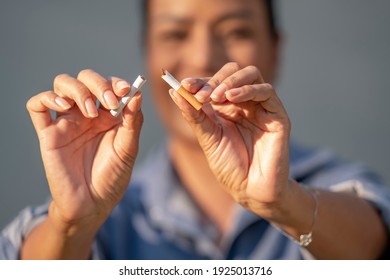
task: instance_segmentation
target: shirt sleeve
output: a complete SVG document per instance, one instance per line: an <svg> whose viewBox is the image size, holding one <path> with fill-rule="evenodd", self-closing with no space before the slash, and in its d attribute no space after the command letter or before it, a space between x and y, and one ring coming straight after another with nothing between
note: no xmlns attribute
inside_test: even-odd
<svg viewBox="0 0 390 280"><path fill-rule="evenodd" d="M48 207L50 202L48 202L38 207L28 207L22 210L16 218L3 229L0 233L0 259L19 259L19 255L20 249L25 238L32 230L32 229L43 221L47 215Z"/></svg>
<svg viewBox="0 0 390 280"><path fill-rule="evenodd" d="M337 192L349 192L354 193L358 196L366 200L372 204L379 212L385 225L386 225L388 232L390 232L390 189L386 186L371 182L367 180L351 180L349 181L343 182L330 187L330 190Z"/></svg>
<svg viewBox="0 0 390 280"><path fill-rule="evenodd" d="M20 250L24 240L29 233L47 217L50 200L44 204L40 206L36 207L28 207L22 210L15 219L4 228L0 233L0 260L15 260L20 258ZM92 248L91 259L102 259L103 255L99 246L95 240Z"/></svg>
<svg viewBox="0 0 390 280"><path fill-rule="evenodd" d="M382 221L386 228L390 237L390 188L381 181L381 179L368 168L361 164L342 162L344 163L333 164L312 176L306 183L311 186L336 192L347 192L352 193L367 201L376 208L381 217ZM384 250L384 258L390 257L390 241L388 245Z"/></svg>
<svg viewBox="0 0 390 280"><path fill-rule="evenodd" d="M333 163L311 177L306 183L311 186L336 192L348 192L356 194L359 197L366 200L376 207L380 214L384 223L390 233L390 188L383 183L380 178L364 165L355 163L343 162L339 162L337 163Z"/></svg>

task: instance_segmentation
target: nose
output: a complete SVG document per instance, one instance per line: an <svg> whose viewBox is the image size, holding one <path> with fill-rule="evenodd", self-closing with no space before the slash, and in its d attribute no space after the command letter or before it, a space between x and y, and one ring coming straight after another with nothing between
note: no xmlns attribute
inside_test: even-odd
<svg viewBox="0 0 390 280"><path fill-rule="evenodd" d="M194 33L193 37L188 44L185 53L185 61L186 67L189 67L193 73L203 76L211 76L215 74L227 61L226 51L225 51L223 46L211 32L205 29Z"/></svg>

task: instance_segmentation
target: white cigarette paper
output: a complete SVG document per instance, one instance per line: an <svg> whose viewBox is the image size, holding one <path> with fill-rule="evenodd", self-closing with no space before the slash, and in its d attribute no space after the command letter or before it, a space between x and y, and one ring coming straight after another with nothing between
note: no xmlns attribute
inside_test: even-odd
<svg viewBox="0 0 390 280"><path fill-rule="evenodd" d="M116 117L120 115L124 107L128 104L131 99L141 88L146 81L146 79L141 75L139 75L132 85L131 88L130 92L128 94L121 98L120 105L117 109L110 110L110 113L114 116Z"/></svg>
<svg viewBox="0 0 390 280"><path fill-rule="evenodd" d="M193 106L196 110L200 110L202 108L202 104L189 92L183 87L181 85L167 70L161 69L162 74L161 78L165 81L176 91Z"/></svg>
<svg viewBox="0 0 390 280"><path fill-rule="evenodd" d="M165 74L161 76L163 80L165 80L170 86L171 87L176 91L178 91L181 86L181 84L166 70L162 70L162 74L163 73Z"/></svg>

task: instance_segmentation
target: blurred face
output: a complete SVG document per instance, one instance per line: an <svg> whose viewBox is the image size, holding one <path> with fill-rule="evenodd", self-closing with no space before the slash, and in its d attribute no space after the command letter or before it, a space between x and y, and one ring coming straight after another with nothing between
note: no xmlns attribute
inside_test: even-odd
<svg viewBox="0 0 390 280"><path fill-rule="evenodd" d="M270 34L267 12L263 1L254 0L149 0L149 27L147 37L147 53L149 76L152 86L152 91L156 107L171 136L178 137L191 142L195 140L189 127L182 117L178 109L168 94L169 87L161 78L161 68L167 69L171 73L179 80L189 77L208 77L213 75L227 62L237 62L242 67L253 65L258 67L266 81L272 83L274 79L277 59L277 41Z"/></svg>

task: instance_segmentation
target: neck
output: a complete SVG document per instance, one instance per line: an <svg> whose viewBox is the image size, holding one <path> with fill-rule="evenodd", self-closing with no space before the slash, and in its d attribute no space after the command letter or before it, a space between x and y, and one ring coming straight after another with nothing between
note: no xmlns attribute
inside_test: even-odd
<svg viewBox="0 0 390 280"><path fill-rule="evenodd" d="M169 151L174 165L179 176L183 184L203 213L217 225L221 233L222 234L228 231L232 224L234 201L229 194L224 191L209 168L207 160L202 150L198 145L190 144L179 139L170 139Z"/></svg>

